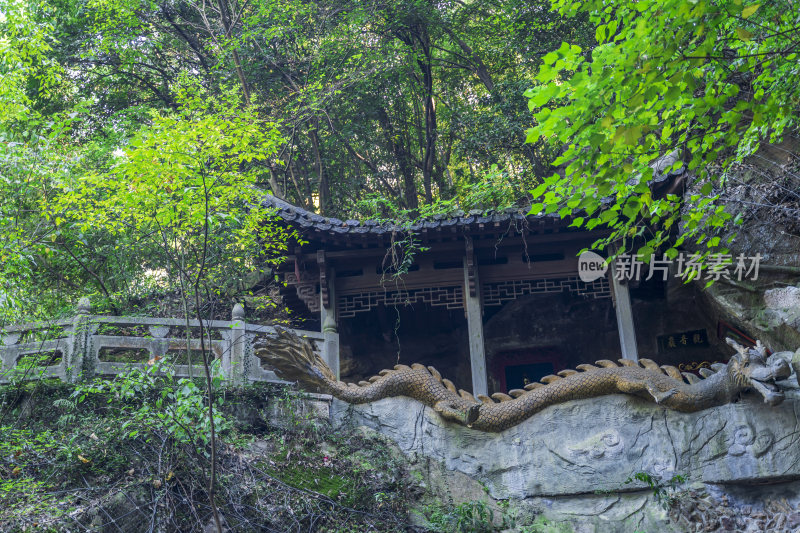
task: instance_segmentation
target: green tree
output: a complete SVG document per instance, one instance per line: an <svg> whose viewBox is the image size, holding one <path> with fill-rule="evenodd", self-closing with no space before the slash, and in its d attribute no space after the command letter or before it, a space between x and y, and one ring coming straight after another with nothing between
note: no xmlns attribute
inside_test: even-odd
<svg viewBox="0 0 800 533"><path fill-rule="evenodd" d="M142 128L123 149L117 150L115 160L108 170L74 175L62 181L57 195L40 206L59 225L81 233L103 230L116 237L120 246L125 243L149 253L139 256L145 270L161 269L181 286L184 293L201 282L211 290L224 289L227 281L282 259L288 232L270 222L271 212L262 205L264 191L255 185L263 178L264 168L277 152L282 140L275 124L261 119L253 107L245 107L232 89L218 98L209 94L193 82L187 81L177 92L178 112L153 112L150 123Z"/></svg>
<svg viewBox="0 0 800 533"><path fill-rule="evenodd" d="M115 0L52 0L30 5L30 24L50 24L54 38L46 59L69 70L60 87L35 103L42 114L71 110L77 102L88 101L90 112L72 134L82 144L133 135L140 123L148 122L150 109L176 112L181 75L200 79L211 95L221 95L226 87L237 87L244 104L253 103L262 119L276 122L285 140L279 157L266 164L262 186L300 205L328 214L357 215L350 200L369 193L390 196L407 208L458 197L462 190L479 183L495 164L505 171L506 180L523 194L547 170L551 149L546 143L525 146L526 113L520 94L533 82L532 75L542 56L555 44L565 39L588 44L594 39L583 16L566 22L548 10L549 0L496 2L438 3L427 0L394 0L390 2L266 0L243 3L227 0L206 3Z"/></svg>
<svg viewBox="0 0 800 533"><path fill-rule="evenodd" d="M214 413L212 363L206 347L202 301L212 299L212 293L224 285L223 280L261 267L283 258L289 233L282 227L270 224L271 212L262 206L263 192L255 186L263 170L263 164L277 152L281 139L275 124L259 119L252 106L243 106L240 98L230 91L217 98L208 94L197 84L184 79L177 92L178 112L154 113L148 126L141 129L108 172L86 174L64 182L55 200L43 201L42 208L49 210L56 226L67 225L80 232L101 228L123 241L150 244L146 249L159 251L159 255L146 257L150 266L165 271L170 279L178 281L186 318L188 365L192 368L188 318L191 311L201 325L199 335L206 386L210 450L209 498L218 531L221 525L214 499L216 479L216 429Z"/></svg>
<svg viewBox="0 0 800 533"><path fill-rule="evenodd" d="M399 0L388 2L265 0L243 3L221 0L209 3L126 0L49 0L41 2L8 1L2 45L4 99L8 110L0 125L7 205L3 210L6 256L19 259L13 270L8 262L8 290L26 296L14 319L38 313L47 317L66 311L79 296L89 295L97 311L129 312L136 299L160 287L152 273L167 264L171 280L180 281L157 233L138 233L121 213L126 204L110 205L111 190L122 182L121 169L133 167L127 156L115 156L186 113L185 79L190 78L205 90L205 98L227 101L235 93L252 120L274 125L282 138L276 153L246 163L252 191L272 191L288 200L327 215L361 216L359 200L383 196L414 217L431 207L467 208L526 202L529 190L547 170L553 148L547 142L523 145L528 120L520 94L533 80L532 74L551 45L566 38L587 45L594 40L582 16L564 23L545 0L443 4L422 0ZM78 203L69 206L56 200L63 194L77 201L81 192L95 217L105 207L117 218L85 222ZM174 243L188 238L169 226L165 232ZM157 188L149 198L162 199L164 191Z"/></svg>
<svg viewBox="0 0 800 533"><path fill-rule="evenodd" d="M600 1L555 0L553 8L566 17L586 12L595 28L597 46L589 49L566 42L546 55L536 78L538 84L526 92L536 125L527 132L529 142L548 141L562 150L554 165L563 165L563 173L550 176L533 193L539 199L532 211L576 216L573 226L607 226L614 231L606 242L622 240L622 251L632 249L647 256L666 244L678 224L682 232L666 250L668 256L675 257L675 246L690 242L709 252L724 244L713 232L734 218L716 201L732 164L755 152L762 142L774 142L797 127L800 104L800 65L797 60L800 32L793 3L781 1L760 4L741 0L706 1L648 0L611 5ZM654 198L648 185L659 157L677 150L678 158L666 171L686 166L703 185L699 193L691 196L682 216L680 197ZM601 201L609 196L617 202L604 209Z"/></svg>

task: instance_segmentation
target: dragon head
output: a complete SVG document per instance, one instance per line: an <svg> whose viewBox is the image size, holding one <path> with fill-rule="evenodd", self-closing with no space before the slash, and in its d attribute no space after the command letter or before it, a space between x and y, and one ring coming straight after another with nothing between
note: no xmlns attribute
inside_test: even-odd
<svg viewBox="0 0 800 533"><path fill-rule="evenodd" d="M736 355L732 356L728 364L728 375L739 388L753 388L763 396L765 403L775 406L784 400L784 394L774 382L788 378L791 374L791 368L785 359L779 354L767 355L766 347L759 340L754 348L750 348L740 345L731 339L726 339L727 343L737 351Z"/></svg>

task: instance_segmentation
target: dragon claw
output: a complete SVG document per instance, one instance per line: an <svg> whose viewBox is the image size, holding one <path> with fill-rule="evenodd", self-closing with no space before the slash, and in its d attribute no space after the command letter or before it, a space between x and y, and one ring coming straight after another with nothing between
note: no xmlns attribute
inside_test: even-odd
<svg viewBox="0 0 800 533"><path fill-rule="evenodd" d="M666 391L662 391L658 390L651 386L648 386L648 393L653 397L654 401L658 404L662 403L671 397L679 391L675 388L670 389Z"/></svg>
<svg viewBox="0 0 800 533"><path fill-rule="evenodd" d="M480 410L482 404L478 403L471 405L464 409L458 407L447 401L441 401L436 403L433 407L435 411L445 418L452 420L468 427L469 427L479 418Z"/></svg>
<svg viewBox="0 0 800 533"><path fill-rule="evenodd" d="M464 423L467 427L471 427L472 425L477 419L479 417L481 404L474 404L467 409L465 413L465 418Z"/></svg>

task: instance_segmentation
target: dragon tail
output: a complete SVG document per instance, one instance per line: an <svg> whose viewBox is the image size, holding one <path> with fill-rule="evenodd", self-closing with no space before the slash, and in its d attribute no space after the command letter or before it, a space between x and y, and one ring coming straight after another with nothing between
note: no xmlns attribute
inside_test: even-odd
<svg viewBox="0 0 800 533"><path fill-rule="evenodd" d="M316 353L310 341L300 337L284 329L276 327L276 335L268 337L255 345L254 353L274 371L281 379L298 383L307 390L319 392L330 392L331 388L335 386L337 380L332 370L320 356Z"/></svg>

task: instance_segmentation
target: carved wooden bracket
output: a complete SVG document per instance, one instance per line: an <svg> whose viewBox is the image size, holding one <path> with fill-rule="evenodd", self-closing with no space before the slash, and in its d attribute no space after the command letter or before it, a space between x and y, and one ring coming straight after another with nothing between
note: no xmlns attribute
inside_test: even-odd
<svg viewBox="0 0 800 533"><path fill-rule="evenodd" d="M286 283L295 286L296 293L301 300L311 312L320 312L320 299L316 289L316 279L304 271L298 280L297 272L290 272L286 274L285 279Z"/></svg>

